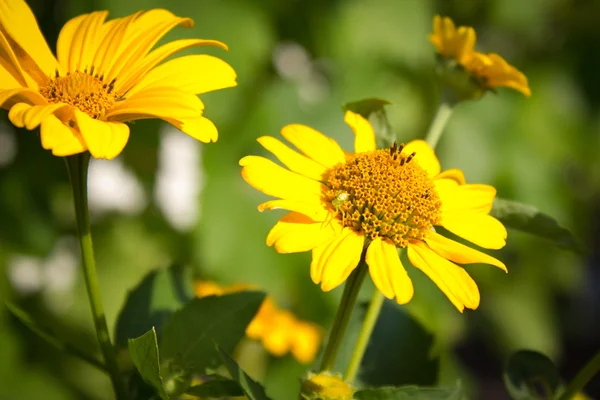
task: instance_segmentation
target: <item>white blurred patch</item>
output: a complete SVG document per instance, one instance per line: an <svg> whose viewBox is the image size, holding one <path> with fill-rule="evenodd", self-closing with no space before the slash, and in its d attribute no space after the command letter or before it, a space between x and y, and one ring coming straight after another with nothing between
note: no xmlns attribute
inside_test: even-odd
<svg viewBox="0 0 600 400"><path fill-rule="evenodd" d="M43 284L42 269L43 259L31 256L19 254L10 255L7 261L7 274L8 278L16 292L25 295L37 292L41 289Z"/></svg>
<svg viewBox="0 0 600 400"><path fill-rule="evenodd" d="M147 202L145 194L142 186L133 172L127 168L119 158L111 160L91 159L89 169L88 186L89 206L91 214L100 214L110 211L117 211L125 214L136 215L140 213L146 206Z"/></svg>
<svg viewBox="0 0 600 400"><path fill-rule="evenodd" d="M297 88L300 100L308 104L318 103L326 98L330 91L329 82L321 71L323 65L318 61L313 60L309 53L300 44L293 42L284 42L276 46L273 52L273 63L278 73L283 79L294 82Z"/></svg>
<svg viewBox="0 0 600 400"><path fill-rule="evenodd" d="M201 164L201 143L169 125L164 125L161 131L161 138L159 152L158 168L154 195L157 203L164 215L166 220L176 229L180 231L187 231L195 225L199 217L199 197L204 187L204 175Z"/></svg>
<svg viewBox="0 0 600 400"><path fill-rule="evenodd" d="M0 121L0 168L10 165L14 160L16 156L17 152L17 143L14 130L11 126L4 121Z"/></svg>

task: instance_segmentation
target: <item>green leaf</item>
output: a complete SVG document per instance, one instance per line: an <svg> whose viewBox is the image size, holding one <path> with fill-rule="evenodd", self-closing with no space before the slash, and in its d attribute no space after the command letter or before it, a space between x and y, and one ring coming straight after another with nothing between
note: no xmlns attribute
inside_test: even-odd
<svg viewBox="0 0 600 400"><path fill-rule="evenodd" d="M215 341L225 350L231 352L240 340L244 337L246 328L260 307L264 298L264 293L249 291L220 296L212 296L194 299L180 310L174 313L164 327L162 340L160 344L161 354L164 360L172 360L175 366L203 374L206 367L218 367L220 359L212 341Z"/></svg>
<svg viewBox="0 0 600 400"><path fill-rule="evenodd" d="M369 386L434 385L438 378L439 358L429 356L434 342L434 335L428 332L413 318L403 309L399 308L395 303L385 300L371 337L358 374L359 380Z"/></svg>
<svg viewBox="0 0 600 400"><path fill-rule="evenodd" d="M518 400L549 399L553 397L558 387L560 379L558 372L553 362L547 356L535 351L523 350L514 353L508 361L504 375L504 380L508 391L513 399Z"/></svg>
<svg viewBox="0 0 600 400"><path fill-rule="evenodd" d="M456 388L433 388L409 386L403 387L384 387L360 390L353 396L357 400L459 400L465 398L460 386Z"/></svg>
<svg viewBox="0 0 600 400"><path fill-rule="evenodd" d="M160 370L160 365L156 332L154 328L137 338L128 340L128 348L132 360L144 381L155 389L160 397L165 400L169 399L164 387L163 381Z"/></svg>
<svg viewBox="0 0 600 400"><path fill-rule="evenodd" d="M359 114L369 121L373 128L376 135L377 143L377 148L386 148L391 146L396 139L396 136L387 117L384 106L391 104L392 103L384 99L373 98L369 98L353 102L346 103L342 108L345 111L350 111Z"/></svg>
<svg viewBox="0 0 600 400"><path fill-rule="evenodd" d="M268 396L267 396L263 387L258 383L249 377L227 353L222 350L219 346L215 344L215 347L218 352L223 364L229 372L233 380L237 382L249 400L269 400Z"/></svg>
<svg viewBox="0 0 600 400"><path fill-rule="evenodd" d="M108 372L107 368L101 361L68 343L66 343L57 338L50 328L43 326L41 326L33 320L31 316L23 310L10 303L6 303L7 309L18 319L34 333L58 350L66 352L79 358L104 372Z"/></svg>
<svg viewBox="0 0 600 400"><path fill-rule="evenodd" d="M186 392L187 394L203 398L207 397L212 398L232 397L243 396L245 393L236 381L227 379L214 379L206 382L200 385L190 387Z"/></svg>
<svg viewBox="0 0 600 400"><path fill-rule="evenodd" d="M560 226L555 219L543 213L533 206L505 199L495 198L490 214L502 222L506 227L518 230L538 236L549 240L555 245L559 247L577 252L581 252L585 251L581 245L570 231Z"/></svg>
<svg viewBox="0 0 600 400"><path fill-rule="evenodd" d="M116 344L124 346L128 339L139 337L155 326L159 339L163 325L173 312L180 308L193 298L191 269L178 266L173 267L154 270L147 274L139 284L128 295L123 308L119 314L116 326L115 340Z"/></svg>

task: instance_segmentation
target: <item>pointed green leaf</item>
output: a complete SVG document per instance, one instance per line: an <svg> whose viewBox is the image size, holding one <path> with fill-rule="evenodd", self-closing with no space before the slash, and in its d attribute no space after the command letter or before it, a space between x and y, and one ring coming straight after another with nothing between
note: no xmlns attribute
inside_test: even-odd
<svg viewBox="0 0 600 400"><path fill-rule="evenodd" d="M353 102L346 103L342 108L345 111L350 111L359 114L369 121L372 126L376 136L378 148L386 148L391 146L396 139L396 136L387 117L384 106L391 104L391 102L383 99L373 98L369 98Z"/></svg>
<svg viewBox="0 0 600 400"><path fill-rule="evenodd" d="M490 214L502 222L506 227L518 230L538 236L549 240L556 246L577 252L583 252L584 250L581 245L570 231L565 228L561 227L555 219L548 215L543 213L533 206L505 199L496 198Z"/></svg>
<svg viewBox="0 0 600 400"><path fill-rule="evenodd" d="M203 398L217 398L230 397L243 396L245 393L236 381L227 379L215 379L189 388L186 392L187 394Z"/></svg>
<svg viewBox="0 0 600 400"><path fill-rule="evenodd" d="M217 342L224 350L231 352L240 340L244 337L246 328L260 307L264 298L264 293L249 291L220 296L212 296L194 299L180 310L174 313L164 327L162 340L160 345L162 360L171 360L176 366L199 373L204 373L205 368L219 366L220 358L214 347L213 341Z"/></svg>
<svg viewBox="0 0 600 400"><path fill-rule="evenodd" d="M460 386L456 388L433 388L410 386L404 387L384 387L360 390L353 396L357 400L460 400L465 398Z"/></svg>
<svg viewBox="0 0 600 400"><path fill-rule="evenodd" d="M155 389L160 397L165 400L169 399L164 387L160 369L160 365L156 332L153 328L140 337L128 340L128 348L132 360L144 381Z"/></svg>
<svg viewBox="0 0 600 400"><path fill-rule="evenodd" d="M159 339L164 324L173 312L180 308L194 297L192 285L191 269L178 266L160 269L149 272L138 285L129 293L117 320L115 336L115 341L118 346L125 345L130 338L136 338L144 334L155 326Z"/></svg>
<svg viewBox="0 0 600 400"><path fill-rule="evenodd" d="M263 387L258 383L248 376L228 354L222 350L219 346L215 344L215 347L218 352L223 364L229 372L233 380L237 382L249 400L269 400L268 396L267 396Z"/></svg>
<svg viewBox="0 0 600 400"><path fill-rule="evenodd" d="M504 376L504 380L508 391L512 398L516 400L531 400L543 398L553 398L559 385L560 377L554 364L549 358L542 354L534 351L526 350L516 352L512 355L508 362Z"/></svg>

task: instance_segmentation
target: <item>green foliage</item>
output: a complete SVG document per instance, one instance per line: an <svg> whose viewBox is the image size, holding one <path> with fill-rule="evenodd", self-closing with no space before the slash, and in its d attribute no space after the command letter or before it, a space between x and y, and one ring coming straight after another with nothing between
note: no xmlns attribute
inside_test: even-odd
<svg viewBox="0 0 600 400"><path fill-rule="evenodd" d="M556 220L550 216L543 213L533 206L514 201L498 198L496 198L490 214L500 220L506 227L515 229L535 235L551 241L556 246L577 252L583 252L581 244L576 239L570 231L560 226Z"/></svg>
<svg viewBox="0 0 600 400"><path fill-rule="evenodd" d="M560 378L553 362L546 356L538 352L527 350L523 350L517 352L511 356L507 364L504 379L507 388L512 398L516 400L522 400L549 399L553 398L560 383Z"/></svg>
<svg viewBox="0 0 600 400"><path fill-rule="evenodd" d="M436 388L420 387L406 386L404 387L384 387L360 390L354 396L356 400L461 400L465 398L461 387L453 388Z"/></svg>
<svg viewBox="0 0 600 400"><path fill-rule="evenodd" d="M194 299L178 311L173 314L163 329L163 336L160 342L160 349L163 360L169 360L171 368L200 373L204 373L206 368L214 368L220 364L220 358L214 346L214 341L226 351L231 353L239 341L244 337L246 328L260 307L264 298L264 294L259 292L241 292L222 296L212 296Z"/></svg>
<svg viewBox="0 0 600 400"><path fill-rule="evenodd" d="M221 349L219 345L215 344L215 348L219 355L224 365L229 372L233 380L237 382L249 400L271 400L267 396L263 387L248 376L228 354Z"/></svg>
<svg viewBox="0 0 600 400"><path fill-rule="evenodd" d="M190 387L186 392L187 394L203 398L217 398L228 397L243 396L245 393L236 381L223 378L215 378L202 384Z"/></svg>
<svg viewBox="0 0 600 400"><path fill-rule="evenodd" d="M116 326L115 341L117 345L125 345L128 339L134 338L146 333L149 329L156 329L159 335L164 324L173 312L179 309L193 298L193 293L191 273L191 269L178 266L155 270L150 272L145 276L137 287L130 291L118 318Z"/></svg>
<svg viewBox="0 0 600 400"><path fill-rule="evenodd" d="M164 400L168 400L168 396L165 390L161 373L156 332L153 328L140 337L128 340L128 347L130 356L133 362L144 381L155 389L160 397Z"/></svg>

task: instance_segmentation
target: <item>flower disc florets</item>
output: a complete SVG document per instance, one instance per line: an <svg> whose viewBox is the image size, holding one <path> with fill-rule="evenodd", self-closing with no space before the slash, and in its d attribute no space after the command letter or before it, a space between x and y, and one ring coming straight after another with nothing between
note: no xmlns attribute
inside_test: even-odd
<svg viewBox="0 0 600 400"><path fill-rule="evenodd" d="M88 74L87 70L68 73L64 76L59 76L57 72L55 77L50 80L47 86L40 88L40 93L51 103L65 103L73 106L84 112L93 118L98 119L102 118L109 109L113 106L114 102L118 97L114 90L114 80L107 83L102 75L94 74L93 67Z"/></svg>
<svg viewBox="0 0 600 400"><path fill-rule="evenodd" d="M346 162L333 167L325 177L326 189L323 194L323 200L327 206L345 226L365 235L371 241L379 237L390 239L397 247L406 247L411 239L422 240L433 225L439 225L441 204L433 183L424 169L413 159L415 154L406 155L401 153L403 145L398 146L395 142L391 148L351 155Z"/></svg>

